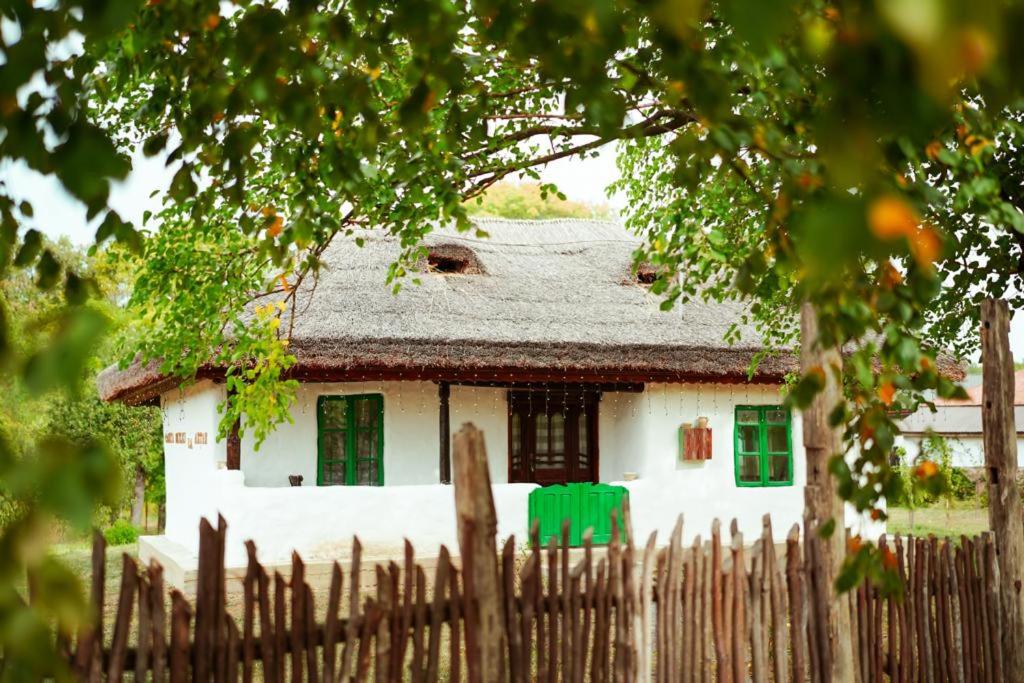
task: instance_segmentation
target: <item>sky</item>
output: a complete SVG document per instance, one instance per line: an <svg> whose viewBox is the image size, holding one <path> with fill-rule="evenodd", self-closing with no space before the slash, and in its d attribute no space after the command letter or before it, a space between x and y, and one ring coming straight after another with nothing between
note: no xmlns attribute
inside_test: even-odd
<svg viewBox="0 0 1024 683"><path fill-rule="evenodd" d="M15 198L30 200L35 210L35 226L54 239L65 235L74 243L82 245L92 242L97 222L87 223L85 207L65 192L55 178L42 176L21 165L8 164L0 168L0 181L4 181ZM619 196L608 198L604 189L619 177L612 148L605 148L597 157L584 160L564 159L549 164L541 171L542 181L555 183L570 200L610 205L613 209L623 209L623 198ZM123 218L140 226L145 210L156 211L160 209L161 195L168 187L172 173L166 169L161 158L146 158L140 153L133 157L133 171L124 182L118 183L112 188L110 203ZM1024 361L1024 315L1016 317L1011 324L1011 345L1016 359Z"/></svg>

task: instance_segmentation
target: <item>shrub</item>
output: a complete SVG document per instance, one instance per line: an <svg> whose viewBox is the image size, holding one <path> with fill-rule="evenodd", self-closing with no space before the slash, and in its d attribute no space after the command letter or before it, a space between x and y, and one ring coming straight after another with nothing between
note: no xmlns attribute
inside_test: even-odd
<svg viewBox="0 0 1024 683"><path fill-rule="evenodd" d="M961 501L972 500L976 494L976 487L974 481L966 474L962 468L955 467L951 467L948 476L950 492L955 500Z"/></svg>
<svg viewBox="0 0 1024 683"><path fill-rule="evenodd" d="M139 534L139 529L126 520L120 519L116 521L104 531L104 536L108 544L112 546L131 544L137 541Z"/></svg>

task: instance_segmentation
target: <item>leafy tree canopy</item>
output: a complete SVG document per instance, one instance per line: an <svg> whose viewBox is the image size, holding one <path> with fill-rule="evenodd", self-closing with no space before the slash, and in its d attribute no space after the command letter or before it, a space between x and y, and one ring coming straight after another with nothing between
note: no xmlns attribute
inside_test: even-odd
<svg viewBox="0 0 1024 683"><path fill-rule="evenodd" d="M285 414L290 358L275 310L243 316L243 303L273 293L287 308L332 238L373 225L398 235L407 249L390 273L397 288L421 253L421 237L441 220L469 228L467 202L507 177L537 178L537 166L619 141L630 225L647 239L645 259L681 270L681 278L657 284L668 305L682 297L749 297L754 320L777 342L794 341L795 329L784 322L802 301L815 305L825 344L858 348L843 368L815 368L792 389L793 403L806 404L828 372L844 372L851 401L834 412L861 454L852 468L837 457L833 470L844 496L866 511L897 484L886 459L896 432L888 411L929 387L949 396L955 389L935 372L934 344L968 349L969 300L1017 291L1020 217L1014 166L1024 55L1018 46L1024 15L1019 3L920 0L883 3L737 0L648 3L565 0L557 3L505 0L394 2L296 0L288 4L205 0L34 3L7 2L0 72L0 157L55 176L99 218L98 245L116 239L145 258L131 302L147 324L137 346L145 356L165 359L165 370L188 377L210 359L225 366L236 398L225 412L226 425L244 410L258 439ZM36 395L74 383L107 325L85 302L93 287L88 278L62 265L32 225L32 206L16 203L0 188L0 262L5 274L28 271L43 290L62 289L64 302L43 339L20 349L11 344L5 308L3 361ZM23 483L6 446L0 450L0 482L46 514L75 517L106 495L93 459L44 441L36 455L60 476ZM130 225L108 207L109 182L129 172L126 151L138 145L176 167L165 210L142 226ZM4 530L0 580L26 566L44 578L54 565L24 550L32 513ZM0 642L6 653L46 641L25 630L26 643ZM0 621L23 614L8 595ZM68 615L44 600L37 614ZM52 657L17 663L46 670Z"/></svg>

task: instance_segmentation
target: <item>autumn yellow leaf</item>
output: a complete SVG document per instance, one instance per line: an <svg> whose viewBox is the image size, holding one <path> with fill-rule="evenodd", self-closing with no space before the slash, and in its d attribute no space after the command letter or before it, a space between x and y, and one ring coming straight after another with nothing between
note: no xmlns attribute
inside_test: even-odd
<svg viewBox="0 0 1024 683"><path fill-rule="evenodd" d="M908 237L916 231L920 224L920 220L915 210L901 198L889 194L878 198L869 206L868 217L869 227L874 235L880 239L891 240L900 237Z"/></svg>
<svg viewBox="0 0 1024 683"><path fill-rule="evenodd" d="M895 397L896 389L892 382L886 381L878 388L878 395L880 400L887 406L891 406Z"/></svg>
<svg viewBox="0 0 1024 683"><path fill-rule="evenodd" d="M912 255L921 267L929 267L941 256L942 248L942 241L938 232L929 226L925 226L909 235L909 244Z"/></svg>
<svg viewBox="0 0 1024 683"><path fill-rule="evenodd" d="M922 462L915 468L914 473L915 477L922 479L928 479L937 475L939 471L938 465L934 462L930 460L926 460Z"/></svg>
<svg viewBox="0 0 1024 683"><path fill-rule="evenodd" d="M853 555L859 552L863 545L862 541L859 535L850 537L847 541L847 550L849 554Z"/></svg>
<svg viewBox="0 0 1024 683"><path fill-rule="evenodd" d="M277 236L282 232L283 224L283 219L279 216L275 216L273 221L267 229L267 235L272 238Z"/></svg>
<svg viewBox="0 0 1024 683"><path fill-rule="evenodd" d="M894 570L898 568L898 561L897 557L893 551L886 547L882 549L882 563L885 568L889 570Z"/></svg>
<svg viewBox="0 0 1024 683"><path fill-rule="evenodd" d="M937 141L932 141L925 146L925 153L928 158L933 161L938 161L938 158L943 148L942 144Z"/></svg>
<svg viewBox="0 0 1024 683"><path fill-rule="evenodd" d="M887 261L881 268L879 278L880 285L887 289L892 289L899 285L903 280L903 276L891 261Z"/></svg>
<svg viewBox="0 0 1024 683"><path fill-rule="evenodd" d="M221 16L217 13L210 13L205 19L203 25L206 30L211 31L217 28L221 20Z"/></svg>

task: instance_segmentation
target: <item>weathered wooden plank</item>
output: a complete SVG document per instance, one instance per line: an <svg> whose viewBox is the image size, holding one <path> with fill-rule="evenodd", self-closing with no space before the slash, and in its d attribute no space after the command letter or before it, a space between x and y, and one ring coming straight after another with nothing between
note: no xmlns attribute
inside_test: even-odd
<svg viewBox="0 0 1024 683"><path fill-rule="evenodd" d="M375 682L380 683L388 683L390 672L390 654L391 638L390 619L394 597L391 592L391 585L387 571L381 565L375 566L376 574L377 603L381 613L381 617L377 625L375 642L374 659Z"/></svg>
<svg viewBox="0 0 1024 683"><path fill-rule="evenodd" d="M545 605L547 636L547 649L546 658L548 662L547 677L548 683L556 683L560 668L559 645L558 640L560 631L558 617L558 559L555 539L552 537L548 539L547 550L547 559L548 577L547 596ZM544 646L538 642L539 647Z"/></svg>
<svg viewBox="0 0 1024 683"><path fill-rule="evenodd" d="M257 606L258 575L259 569L255 544L252 540L247 540L245 544L248 558L246 573L243 579L243 616L242 639L242 677L247 683L252 680L253 674L255 643L254 633L255 625L255 613Z"/></svg>
<svg viewBox="0 0 1024 683"><path fill-rule="evenodd" d="M608 679L608 650L610 638L609 619L609 600L606 582L606 569L608 565L606 558L600 558L596 569L595 588L594 647L592 651L592 657L591 668L593 681L602 683Z"/></svg>
<svg viewBox="0 0 1024 683"><path fill-rule="evenodd" d="M323 655L323 677L325 681L331 682L335 681L337 658L337 641L339 637L339 614L341 595L344 583L344 573L339 563L335 561L332 565L331 577L325 619Z"/></svg>
<svg viewBox="0 0 1024 683"><path fill-rule="evenodd" d="M435 571L434 592L431 613L427 655L426 680L432 682L438 680L440 637L442 631L444 602L446 597L450 563L448 549L442 545L440 551Z"/></svg>
<svg viewBox="0 0 1024 683"><path fill-rule="evenodd" d="M700 544L700 539L698 535L692 548L685 558L684 563L682 646L683 654L682 659L681 680L687 683L692 683L696 678L700 669L697 651L700 630L698 626L697 599L697 566Z"/></svg>
<svg viewBox="0 0 1024 683"><path fill-rule="evenodd" d="M305 640L305 625L304 564L297 552L292 552L292 569L289 583L290 591L290 630L289 634L291 677L292 683L301 683L303 679Z"/></svg>
<svg viewBox="0 0 1024 683"><path fill-rule="evenodd" d="M457 571L449 562L449 589L451 616L449 624L450 636L450 680L457 682L461 680L461 673L463 657L462 623L465 612L464 606L464 592L460 591L460 578L461 572Z"/></svg>
<svg viewBox="0 0 1024 683"><path fill-rule="evenodd" d="M584 592L586 596L583 607L582 642L584 663L591 662L592 658L588 654L591 644L591 630L594 606L595 606L593 552L593 528L587 528L582 537L584 549ZM586 678L587 673L584 669L580 674L582 679ZM590 675L593 676L592 669Z"/></svg>
<svg viewBox="0 0 1024 683"><path fill-rule="evenodd" d="M357 622L360 616L361 566L361 557L362 547L358 538L353 538L352 549L352 557L350 567L350 589L348 615L345 632L346 640L343 646L339 674L339 680L348 681L353 671L353 661L356 651ZM440 550L441 557L447 557L447 550L443 545Z"/></svg>
<svg viewBox="0 0 1024 683"><path fill-rule="evenodd" d="M582 582L583 566L582 561L569 572L569 585L570 599L568 612L566 617L570 625L569 631L571 642L569 653L571 660L567 675L562 678L572 683L581 683L583 679L582 671L586 667L582 645L582 627L580 615L580 590Z"/></svg>
<svg viewBox="0 0 1024 683"><path fill-rule="evenodd" d="M747 658L747 651L746 644L748 637L747 610L746 603L748 599L748 581L746 572L743 542L743 537L738 528L738 521L734 518L731 523L732 550L732 578L733 584L734 618L732 638L734 664L736 679L745 679L750 668Z"/></svg>
<svg viewBox="0 0 1024 683"><path fill-rule="evenodd" d="M140 681L145 679L151 667L150 655L152 648L152 617L150 611L152 600L150 593L151 588L145 574L140 574L138 581L138 618L137 638L134 667L135 680Z"/></svg>
<svg viewBox="0 0 1024 683"><path fill-rule="evenodd" d="M774 536L770 514L764 514L762 521L762 548L765 554L765 568L769 583L769 597L771 613L770 623L772 651L773 673L777 682L784 682L789 666L788 658L789 644L786 628L786 603L784 582L774 543Z"/></svg>
<svg viewBox="0 0 1024 683"><path fill-rule="evenodd" d="M570 606L571 588L569 581L570 569L569 555L570 535L570 519L564 519L562 525L559 564L559 573L560 577L558 607L560 614L560 627L559 632L561 677L563 681L572 681L573 677L572 663L573 659L571 650L572 644Z"/></svg>
<svg viewBox="0 0 1024 683"><path fill-rule="evenodd" d="M501 587L497 559L497 522L483 433L467 422L455 436L453 457L455 500L467 612L466 645L468 674L471 682L484 681L499 683L507 678L503 659L507 643L502 617Z"/></svg>
<svg viewBox="0 0 1024 683"><path fill-rule="evenodd" d="M725 622L727 610L724 597L725 589L723 577L722 552L720 522L717 518L712 521L711 540L711 582L710 587L711 593L713 629L718 679L719 683L730 683L733 679L731 659L731 647L727 647L726 640L726 627Z"/></svg>
<svg viewBox="0 0 1024 683"><path fill-rule="evenodd" d="M404 545L403 583L402 598L402 612L399 645L396 657L397 670L399 677L404 668L404 664L413 621L415 568L413 545L405 538Z"/></svg>
<svg viewBox="0 0 1024 683"><path fill-rule="evenodd" d="M1000 611L1003 616L999 636L1002 654L1002 667L1008 680L1024 681L1024 594L1020 587L1024 577L1024 518L1017 482L1018 461L1015 419L1014 358L1009 341L1010 311L1006 300L990 298L981 303L981 339L983 364L982 403L982 421L984 449L988 477L989 525L993 532L997 551Z"/></svg>
<svg viewBox="0 0 1024 683"><path fill-rule="evenodd" d="M539 557L535 548L528 557L523 569L521 578L522 592L520 625L521 629L522 666L521 671L526 680L533 680L534 675L540 681L540 675L539 664L537 669L533 670L533 654L535 650L539 659L542 647L535 648L533 636L535 627L534 619L539 617L536 611L539 587L539 571L538 567Z"/></svg>
<svg viewBox="0 0 1024 683"><path fill-rule="evenodd" d="M281 681L277 659L273 621L274 617L271 608L270 582L266 570L261 566L257 565L258 608L260 625L260 634L262 673L264 680L270 683L277 683Z"/></svg>
<svg viewBox="0 0 1024 683"><path fill-rule="evenodd" d="M655 554L656 531L652 531L646 544L642 560L641 578L639 583L640 591L638 609L638 616L637 639L638 673L642 680L647 681L651 680L652 667L650 659L651 644L650 639L651 629L650 618L653 596L653 582L652 573Z"/></svg>
<svg viewBox="0 0 1024 683"><path fill-rule="evenodd" d="M518 611L516 606L515 583L515 539L512 535L506 541L502 550L502 580L503 612L506 632L508 636L508 670L510 679L514 682L525 681L527 675L523 670L523 656L521 650L521 641L522 633L518 620Z"/></svg>
<svg viewBox="0 0 1024 683"><path fill-rule="evenodd" d="M102 610L95 607L104 605L106 555L106 540L98 530L94 528L92 539L90 604L94 606L93 617L82 624L77 635L73 669L81 679L95 680L99 678L104 638Z"/></svg>
<svg viewBox="0 0 1024 683"><path fill-rule="evenodd" d="M152 656L153 660L152 673L152 680L156 683L163 683L166 677L167 649L166 630L167 618L164 599L164 586L163 569L155 560L151 560L147 570L150 586L150 597L151 601L150 610L152 618Z"/></svg>
<svg viewBox="0 0 1024 683"><path fill-rule="evenodd" d="M133 606L136 596L138 580L138 571L136 563L126 552L123 556L122 575L118 607L115 619L108 666L107 679L113 681L120 681L123 677L128 638L131 628Z"/></svg>
<svg viewBox="0 0 1024 683"><path fill-rule="evenodd" d="M194 675L197 680L207 681L213 672L213 652L216 623L217 567L216 531L204 517L200 522L197 579L197 589L195 607L195 630L193 656Z"/></svg>
<svg viewBox="0 0 1024 683"><path fill-rule="evenodd" d="M169 665L170 683L185 683L192 680L190 673L190 623L192 615L191 608L180 591L174 590L171 594L172 609Z"/></svg>
<svg viewBox="0 0 1024 683"><path fill-rule="evenodd" d="M425 633L427 626L428 606L426 600L426 577L422 566L416 564L416 591L413 632L413 653L410 667L411 673L410 677L413 683L422 683L425 679ZM431 630L440 630L440 624L431 625Z"/></svg>
<svg viewBox="0 0 1024 683"><path fill-rule="evenodd" d="M751 562L751 570L748 580L748 591L750 598L750 608L748 633L750 642L751 680L756 683L760 683L766 680L768 676L768 665L765 654L766 643L763 638L762 626L763 622L763 616L762 612L765 608L763 591L764 575L764 560L763 539L757 539L752 549Z"/></svg>
<svg viewBox="0 0 1024 683"><path fill-rule="evenodd" d="M227 616L225 621L226 627L225 670L224 678L230 683L234 683L238 682L239 666L240 636L238 628L233 618Z"/></svg>
<svg viewBox="0 0 1024 683"><path fill-rule="evenodd" d="M274 661L277 667L276 678L281 682L285 681L286 667L286 657L287 617L286 612L287 590L286 582L281 574L275 570L274 577L275 588L274 595L275 618L274 625Z"/></svg>

